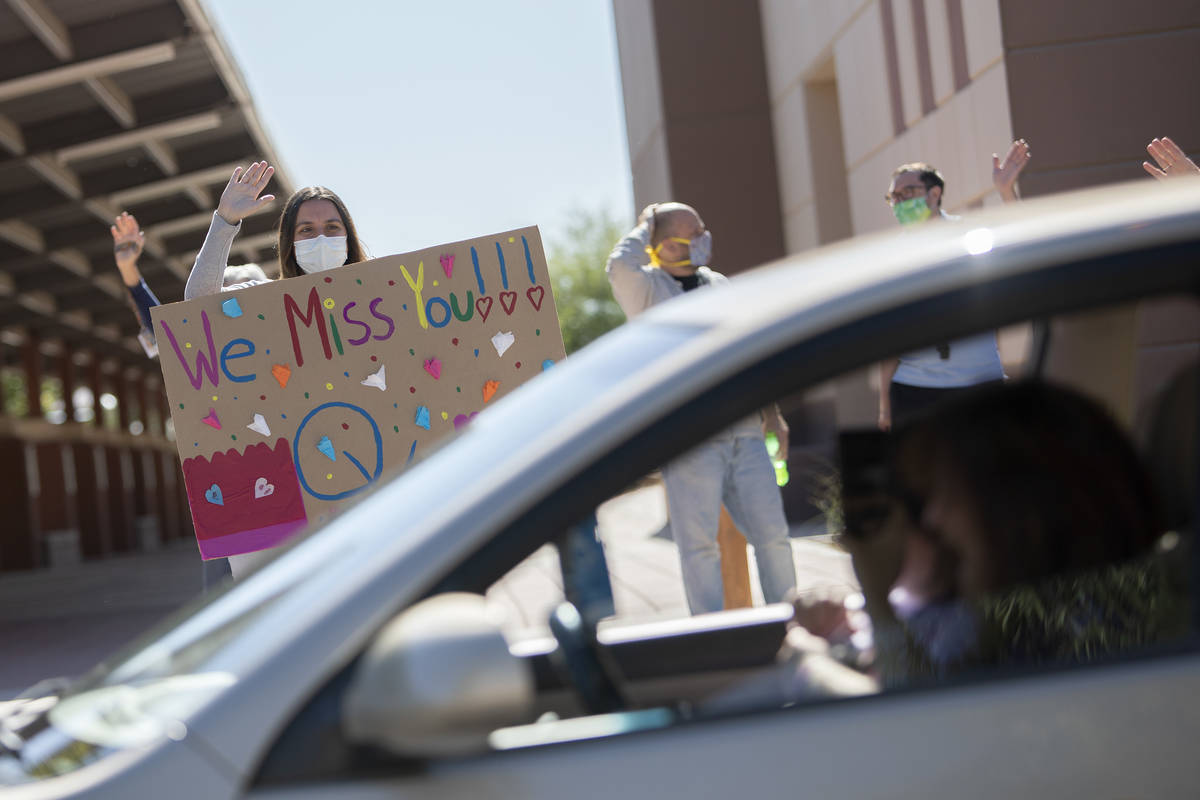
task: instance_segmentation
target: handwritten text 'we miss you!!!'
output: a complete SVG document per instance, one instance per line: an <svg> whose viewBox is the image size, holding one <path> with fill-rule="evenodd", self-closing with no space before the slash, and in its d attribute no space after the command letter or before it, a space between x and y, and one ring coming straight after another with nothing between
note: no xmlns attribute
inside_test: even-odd
<svg viewBox="0 0 1200 800"><path fill-rule="evenodd" d="M283 311L289 330L295 365L301 368L305 362L299 327L317 329L325 361L333 360L335 348L339 356L344 355L346 346L359 347L371 341L388 341L397 332L393 313L383 307L386 298L376 296L361 306L358 301L345 302L339 315L347 328L344 340L333 310L337 305L331 298L321 299L318 287L311 287L302 303L290 293L283 294ZM477 316L486 323L496 301L487 292L476 248L470 250L479 297L468 289L462 299L454 292L426 297L424 262L419 263L415 278L403 264L399 269L412 294L419 325L423 329L447 327L454 320L465 323ZM232 383L254 382L259 374L238 365L231 366L229 362L254 356L258 351L254 341L243 337L231 338L222 347L218 356L207 311L200 314L206 347L197 349L194 371L167 320L160 320L159 324L194 389L202 389L205 377L216 387L222 374ZM500 306L508 316L514 312L518 298L516 291L510 290L507 265L499 242L496 246L502 290L498 296ZM526 270L531 284L524 294L535 311L540 311L546 290L537 282L527 239L522 236ZM450 254L441 257L443 269L450 275L454 257Z"/></svg>

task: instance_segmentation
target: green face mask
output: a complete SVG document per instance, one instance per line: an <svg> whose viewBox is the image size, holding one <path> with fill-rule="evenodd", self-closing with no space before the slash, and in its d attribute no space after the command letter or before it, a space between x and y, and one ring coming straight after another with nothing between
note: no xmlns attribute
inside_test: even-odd
<svg viewBox="0 0 1200 800"><path fill-rule="evenodd" d="M900 225L909 225L925 221L931 216L932 212L923 196L919 196L896 203L893 207L893 212Z"/></svg>

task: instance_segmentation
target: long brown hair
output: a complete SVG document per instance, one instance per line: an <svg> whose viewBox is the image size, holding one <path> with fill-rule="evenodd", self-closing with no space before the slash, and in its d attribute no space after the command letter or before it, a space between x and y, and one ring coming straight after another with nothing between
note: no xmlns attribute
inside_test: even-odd
<svg viewBox="0 0 1200 800"><path fill-rule="evenodd" d="M1034 381L984 387L952 399L899 433L901 450L918 449L930 477L953 476L964 502L973 504L984 533L991 577L995 588L1031 582L1054 575L1118 563L1147 553L1164 529L1153 488L1132 443L1104 408L1075 390Z"/></svg>
<svg viewBox="0 0 1200 800"><path fill-rule="evenodd" d="M334 205L342 219L347 235L347 264L356 263L365 260L364 249L358 237L354 222L341 198L328 188L320 186L309 186L297 190L289 197L282 211L279 222L277 244L277 250L281 278L296 277L305 274L296 261L294 249L294 231L299 208L306 201L318 199L328 200Z"/></svg>

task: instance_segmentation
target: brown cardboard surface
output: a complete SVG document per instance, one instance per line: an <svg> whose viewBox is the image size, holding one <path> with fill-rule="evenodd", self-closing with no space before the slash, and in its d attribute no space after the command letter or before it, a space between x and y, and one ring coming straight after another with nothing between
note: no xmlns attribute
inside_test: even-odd
<svg viewBox="0 0 1200 800"><path fill-rule="evenodd" d="M155 308L153 321L193 518L203 556L211 558L271 547L308 522L320 521L396 467L469 421L470 417L565 355L539 231L532 227L345 266L324 272Z"/></svg>

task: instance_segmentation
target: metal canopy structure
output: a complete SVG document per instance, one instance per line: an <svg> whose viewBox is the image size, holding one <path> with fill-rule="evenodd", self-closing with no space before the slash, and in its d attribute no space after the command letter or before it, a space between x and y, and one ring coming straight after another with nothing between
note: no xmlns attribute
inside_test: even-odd
<svg viewBox="0 0 1200 800"><path fill-rule="evenodd" d="M54 566L150 549L191 539L191 527L158 362L147 358L136 338L139 326L113 259L110 226L121 210L134 213L146 234L146 248L139 265L146 281L164 303L178 300L224 184L235 166L264 158L277 167L269 192L285 196L293 189L258 119L244 81L199 0L0 0L0 355L6 402L0 405L0 505L7 517L0 529L0 572ZM246 219L234 247L234 260L272 262L277 208ZM23 397L15 396L8 368L22 374Z"/></svg>
<svg viewBox="0 0 1200 800"><path fill-rule="evenodd" d="M220 193L234 166L265 158L277 167L270 191L283 197L293 189L258 119L243 78L199 0L0 0L0 353L6 362L31 342L45 357L74 352L76 361L99 358L112 365L157 374L136 340L137 327L112 257L111 223L123 209L135 215L148 237L140 266L147 282L164 303L178 300ZM273 261L275 213L267 211L245 221L233 252L245 261Z"/></svg>

